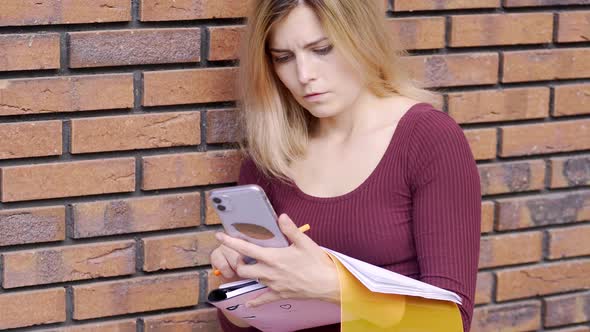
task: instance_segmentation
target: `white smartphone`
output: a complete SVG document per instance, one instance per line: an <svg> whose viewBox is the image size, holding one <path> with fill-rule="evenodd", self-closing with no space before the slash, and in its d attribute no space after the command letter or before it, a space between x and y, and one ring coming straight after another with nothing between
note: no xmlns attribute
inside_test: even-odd
<svg viewBox="0 0 590 332"><path fill-rule="evenodd" d="M287 247L289 244L286 238L279 228L277 216L264 191L259 185L241 185L237 186L217 189L211 191L210 200L221 220L226 233L233 237L239 238L263 247Z"/></svg>

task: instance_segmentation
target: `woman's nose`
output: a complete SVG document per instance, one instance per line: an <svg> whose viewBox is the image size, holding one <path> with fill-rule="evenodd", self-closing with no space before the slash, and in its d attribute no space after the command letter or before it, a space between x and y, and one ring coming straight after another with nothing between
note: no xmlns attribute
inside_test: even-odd
<svg viewBox="0 0 590 332"><path fill-rule="evenodd" d="M297 71L299 82L302 84L306 84L310 81L314 79L316 74L314 70L313 65L309 60L304 57L300 57L297 61Z"/></svg>

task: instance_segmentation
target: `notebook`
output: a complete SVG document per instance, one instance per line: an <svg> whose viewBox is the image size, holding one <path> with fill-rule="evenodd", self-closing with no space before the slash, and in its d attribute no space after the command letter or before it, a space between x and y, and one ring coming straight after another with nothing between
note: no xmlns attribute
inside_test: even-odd
<svg viewBox="0 0 590 332"><path fill-rule="evenodd" d="M265 304L254 308L246 308L245 303L267 291L267 287L254 280L247 279L221 285L209 293L208 302L220 309L227 315L232 315L265 332L289 332L313 327L339 323L341 319L341 307L337 304L316 300L287 299ZM457 294L367 263L326 248L322 248L333 256L356 278L366 287L373 292L421 297L427 299L448 301L461 305L461 299Z"/></svg>

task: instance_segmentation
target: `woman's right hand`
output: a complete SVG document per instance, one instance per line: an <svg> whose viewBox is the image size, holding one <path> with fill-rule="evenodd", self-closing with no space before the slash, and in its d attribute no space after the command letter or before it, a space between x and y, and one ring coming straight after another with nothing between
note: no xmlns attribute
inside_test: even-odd
<svg viewBox="0 0 590 332"><path fill-rule="evenodd" d="M222 274L225 279L239 279L236 272L237 265L240 258L240 254L234 250L224 245L221 245L211 252L210 258L210 262L214 269L218 269Z"/></svg>

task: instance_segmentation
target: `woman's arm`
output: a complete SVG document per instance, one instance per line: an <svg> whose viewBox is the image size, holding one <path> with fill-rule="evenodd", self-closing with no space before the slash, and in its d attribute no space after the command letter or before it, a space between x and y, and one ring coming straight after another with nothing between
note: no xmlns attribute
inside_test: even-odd
<svg viewBox="0 0 590 332"><path fill-rule="evenodd" d="M409 150L409 156L412 173L414 236L421 281L455 292L462 298L464 304L460 307L465 332L469 330L473 310L480 244L481 200L480 178L471 150L461 128L447 114L435 110L427 111L414 129L412 145Z"/></svg>

